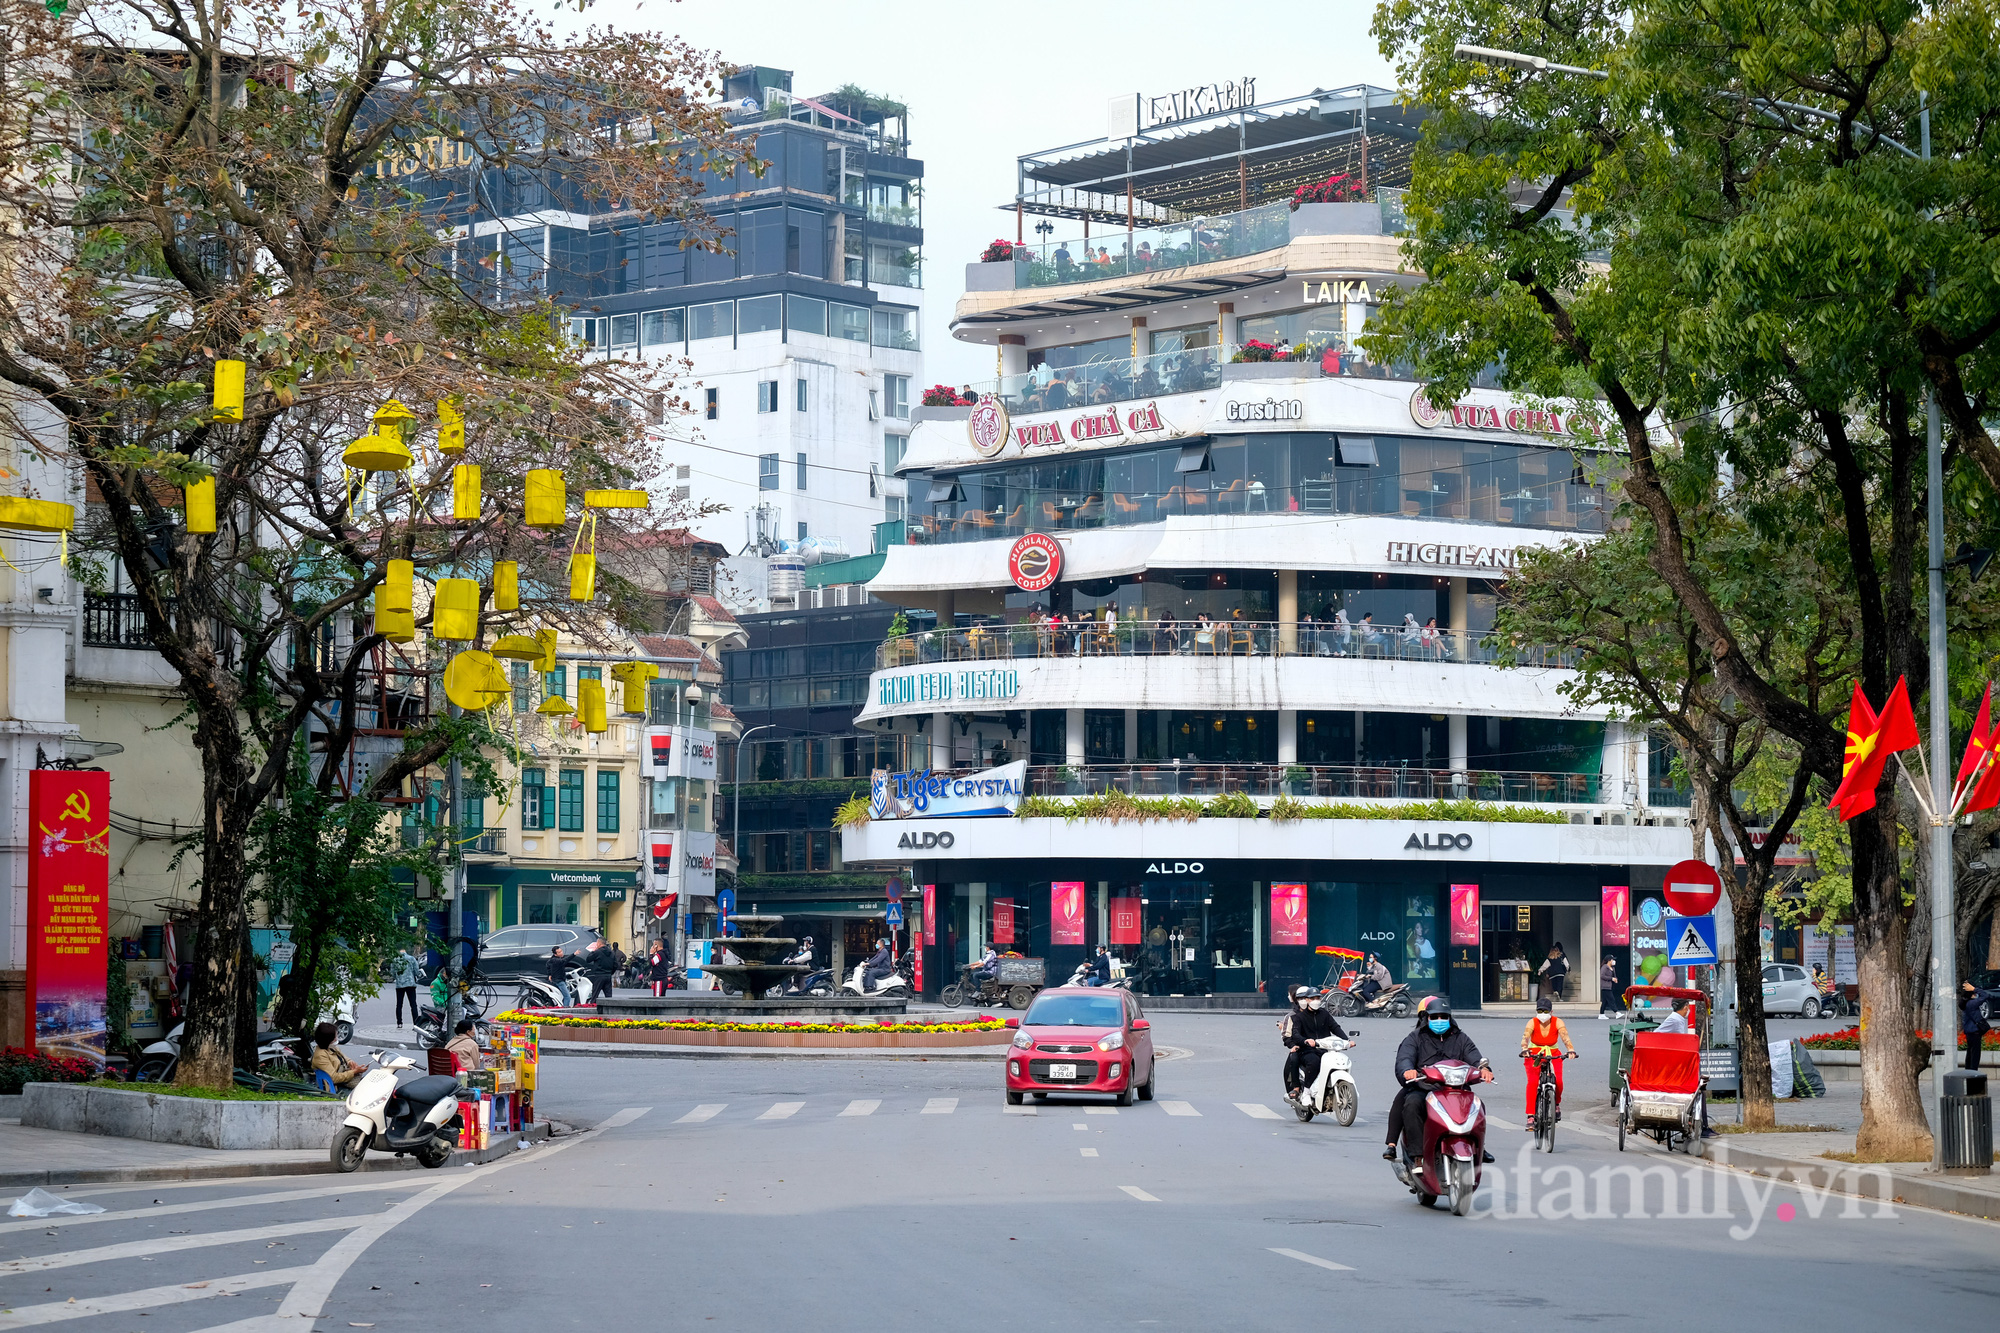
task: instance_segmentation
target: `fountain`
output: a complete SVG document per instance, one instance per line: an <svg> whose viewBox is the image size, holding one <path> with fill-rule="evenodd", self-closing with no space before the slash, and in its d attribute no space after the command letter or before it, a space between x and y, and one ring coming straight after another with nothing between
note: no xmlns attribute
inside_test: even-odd
<svg viewBox="0 0 2000 1333"><path fill-rule="evenodd" d="M798 942L795 938L772 937L765 933L783 921L782 915L762 915L732 915L729 920L741 933L728 939L725 946L742 962L733 964L711 963L700 970L730 984L745 997L759 1000L772 988L812 969L805 965L777 961L796 950Z"/></svg>
<svg viewBox="0 0 2000 1333"><path fill-rule="evenodd" d="M770 934L785 918L780 914L747 914L728 918L741 933L716 943L726 946L741 962L704 964L702 972L730 983L738 994L715 991L670 992L664 996L612 996L595 1005L603 1017L642 1018L706 1018L730 1020L770 1015L808 1022L818 1016L837 1021L907 1013L907 998L864 997L852 995L764 997L768 991L813 968L778 961L796 950L797 939Z"/></svg>

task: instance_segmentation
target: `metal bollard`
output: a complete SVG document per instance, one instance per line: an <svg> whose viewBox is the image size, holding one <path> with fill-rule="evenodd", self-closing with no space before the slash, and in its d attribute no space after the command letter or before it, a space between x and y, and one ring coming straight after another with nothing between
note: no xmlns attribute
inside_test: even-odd
<svg viewBox="0 0 2000 1333"><path fill-rule="evenodd" d="M1939 1108L1939 1132L1941 1136L1941 1170L1954 1173L1985 1174L1991 1170L1994 1149L1992 1104L1987 1092L1985 1074L1955 1069L1944 1074L1945 1092Z"/></svg>

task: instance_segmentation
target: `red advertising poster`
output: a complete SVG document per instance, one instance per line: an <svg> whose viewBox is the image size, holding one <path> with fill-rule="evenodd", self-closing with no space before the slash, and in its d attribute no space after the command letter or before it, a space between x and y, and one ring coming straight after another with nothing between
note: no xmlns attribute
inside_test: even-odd
<svg viewBox="0 0 2000 1333"><path fill-rule="evenodd" d="M1451 885L1449 943L1453 945L1477 945L1481 943L1481 918L1479 898L1479 886L1475 884L1455 884Z"/></svg>
<svg viewBox="0 0 2000 1333"><path fill-rule="evenodd" d="M30 816L27 987L33 1014L27 1045L54 1055L90 1058L102 1066L106 1044L106 958L108 919L108 842L109 774L36 769L30 773Z"/></svg>
<svg viewBox="0 0 2000 1333"><path fill-rule="evenodd" d="M992 942L996 945L1011 945L1015 944L1014 900L1010 898L995 898L992 904Z"/></svg>
<svg viewBox="0 0 2000 1333"><path fill-rule="evenodd" d="M1142 901L1135 897L1119 897L1110 900L1110 937L1108 942L1113 945L1137 945L1141 943L1142 923Z"/></svg>
<svg viewBox="0 0 2000 1333"><path fill-rule="evenodd" d="M1626 946L1630 943L1629 886L1603 886L1601 890L1600 941L1602 945Z"/></svg>
<svg viewBox="0 0 2000 1333"><path fill-rule="evenodd" d="M1304 945L1308 943L1307 885L1303 883L1271 883L1270 942L1274 945Z"/></svg>
<svg viewBox="0 0 2000 1333"><path fill-rule="evenodd" d="M1053 882L1051 888L1051 910L1050 941L1052 945L1081 945L1085 943L1085 921L1084 917L1085 885L1081 882Z"/></svg>
<svg viewBox="0 0 2000 1333"><path fill-rule="evenodd" d="M922 919L923 943L927 946L936 946L935 885L922 885Z"/></svg>

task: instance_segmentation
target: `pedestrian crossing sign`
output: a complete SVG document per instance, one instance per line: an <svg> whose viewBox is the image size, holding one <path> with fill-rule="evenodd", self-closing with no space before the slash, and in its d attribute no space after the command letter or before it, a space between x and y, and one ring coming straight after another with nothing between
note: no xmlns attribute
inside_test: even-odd
<svg viewBox="0 0 2000 1333"><path fill-rule="evenodd" d="M1665 931L1669 946L1668 963L1673 966L1712 966L1718 962L1716 918L1711 914L1689 917L1668 914L1665 923Z"/></svg>

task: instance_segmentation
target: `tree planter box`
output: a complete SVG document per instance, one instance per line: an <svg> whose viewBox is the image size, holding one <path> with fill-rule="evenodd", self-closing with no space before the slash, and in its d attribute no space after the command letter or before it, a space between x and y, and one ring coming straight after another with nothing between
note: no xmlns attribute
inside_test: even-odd
<svg viewBox="0 0 2000 1333"><path fill-rule="evenodd" d="M1860 1060L1861 1054L1858 1050L1824 1049L1807 1048L1812 1060L1824 1079L1830 1082L1859 1082L1861 1078ZM1928 1070L1930 1062L1926 1060L1922 1068Z"/></svg>
<svg viewBox="0 0 2000 1333"><path fill-rule="evenodd" d="M325 1149L348 1114L343 1101L223 1101L69 1084L30 1083L24 1089L20 1122L26 1126L230 1150Z"/></svg>
<svg viewBox="0 0 2000 1333"><path fill-rule="evenodd" d="M1012 1034L1006 1030L939 1033L825 1033L613 1028L562 1027L545 1025L539 1028L541 1042L552 1044L571 1042L693 1047L742 1047L835 1049L858 1048L928 1049L1005 1045Z"/></svg>
<svg viewBox="0 0 2000 1333"><path fill-rule="evenodd" d="M918 404L911 407L910 421L912 425L927 421L948 422L965 422L969 417L972 409L968 406L962 407L932 406Z"/></svg>

